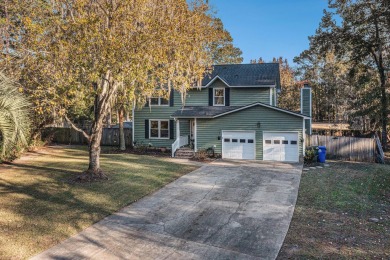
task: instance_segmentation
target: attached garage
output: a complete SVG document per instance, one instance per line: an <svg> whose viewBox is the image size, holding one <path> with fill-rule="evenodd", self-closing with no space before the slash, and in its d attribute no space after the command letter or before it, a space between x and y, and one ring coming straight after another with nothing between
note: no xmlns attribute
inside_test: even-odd
<svg viewBox="0 0 390 260"><path fill-rule="evenodd" d="M227 159L236 159L253 160L257 157L255 152L256 148L255 135L255 131L222 131L222 158Z"/></svg>
<svg viewBox="0 0 390 260"><path fill-rule="evenodd" d="M298 162L299 160L299 143L298 136L299 138L298 132L263 132L263 160L273 161L277 161Z"/></svg>

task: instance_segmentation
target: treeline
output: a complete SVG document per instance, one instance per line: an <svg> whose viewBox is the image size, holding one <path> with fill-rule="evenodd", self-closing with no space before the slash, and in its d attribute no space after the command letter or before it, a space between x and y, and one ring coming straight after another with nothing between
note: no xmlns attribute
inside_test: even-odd
<svg viewBox="0 0 390 260"><path fill-rule="evenodd" d="M299 89L303 86L302 81L309 82L313 90L313 121L345 122L355 125L360 125L361 129L368 132L381 131L382 144L385 148L388 139L389 117L390 69L390 1L378 0L329 0L329 10L324 10L324 14L316 34L310 37L310 47L293 60L297 64L297 68L291 68L286 60L282 58L272 60L281 64L282 91L279 105L287 109L299 110ZM261 58L252 62L264 62Z"/></svg>
<svg viewBox="0 0 390 260"><path fill-rule="evenodd" d="M389 118L389 94L390 84L389 80L390 64L390 1L380 0L329 0L329 10L324 10L324 15L315 35L310 37L310 48L302 53L294 60L298 65L298 71L302 79L310 81L314 89L320 90L314 92L319 103L315 104L315 116L317 120L327 119L336 120L342 119L351 121L359 116L366 125L367 130L381 132L382 144L386 149L388 136Z"/></svg>

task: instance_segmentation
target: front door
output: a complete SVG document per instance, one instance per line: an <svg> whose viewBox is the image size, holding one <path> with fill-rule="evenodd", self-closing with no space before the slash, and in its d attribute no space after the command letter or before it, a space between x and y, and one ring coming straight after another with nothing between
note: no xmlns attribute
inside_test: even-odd
<svg viewBox="0 0 390 260"><path fill-rule="evenodd" d="M195 120L190 120L190 138L189 143L191 148L194 149L195 139Z"/></svg>

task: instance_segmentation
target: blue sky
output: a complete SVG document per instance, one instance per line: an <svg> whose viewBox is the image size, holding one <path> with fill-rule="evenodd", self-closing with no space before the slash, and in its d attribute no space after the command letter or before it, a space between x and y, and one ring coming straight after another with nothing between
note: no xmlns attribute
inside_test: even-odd
<svg viewBox="0 0 390 260"><path fill-rule="evenodd" d="M308 36L314 35L319 24L324 10L327 6L327 0L222 0L209 0L209 3L217 12L216 16L222 20L226 29L230 32L234 40L234 44L243 51L244 63L248 63L252 59L257 59L261 57L266 61L272 61L272 58L282 56L288 59L292 66L293 57L298 55L309 46Z"/></svg>

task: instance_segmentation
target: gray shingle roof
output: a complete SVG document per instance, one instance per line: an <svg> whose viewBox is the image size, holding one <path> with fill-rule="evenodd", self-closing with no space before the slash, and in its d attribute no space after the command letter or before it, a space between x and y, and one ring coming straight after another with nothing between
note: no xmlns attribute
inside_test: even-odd
<svg viewBox="0 0 390 260"><path fill-rule="evenodd" d="M310 118L309 117L300 113L295 112L266 104L261 102L257 102L243 106L187 106L174 112L171 116L173 118L214 118L220 116L225 113L232 112L232 113L238 111L246 109L257 105L267 107L273 109L290 114L306 118Z"/></svg>
<svg viewBox="0 0 390 260"><path fill-rule="evenodd" d="M211 118L217 115L222 114L226 112L232 111L242 107L243 106L187 106L182 109L175 111L171 116L171 117L176 118L191 118L198 117L207 118Z"/></svg>
<svg viewBox="0 0 390 260"><path fill-rule="evenodd" d="M279 63L264 63L262 64L238 64L220 65L216 65L212 66L212 72L208 74L203 78L202 82L202 86L205 86L217 76L218 76L231 86L235 87L242 86L251 86L272 85L276 85L277 88L280 88L280 80Z"/></svg>

